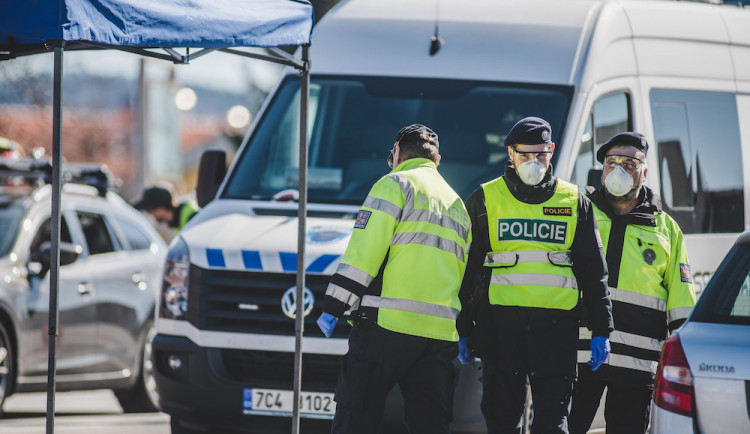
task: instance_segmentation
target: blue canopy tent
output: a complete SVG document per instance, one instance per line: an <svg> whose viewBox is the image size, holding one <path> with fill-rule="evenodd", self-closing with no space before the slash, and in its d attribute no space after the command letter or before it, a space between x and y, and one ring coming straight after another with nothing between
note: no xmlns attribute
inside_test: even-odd
<svg viewBox="0 0 750 434"><path fill-rule="evenodd" d="M55 349L58 333L58 303L60 252L62 133L62 60L64 51L86 49L117 49L183 64L216 50L269 61L295 68L301 72L299 211L296 300L303 300L307 188L307 103L309 96L309 47L313 22L313 9L309 1L296 0L12 0L0 16L0 61L20 56L54 51L53 129L52 146L53 182L51 236L52 253L50 275L49 326L49 357L47 403L47 433L54 433ZM301 342L303 331L303 302L296 306L293 433L299 431L299 392L301 381ZM301 46L301 59L296 58L279 49L278 46ZM267 47L270 54L259 54L238 49L238 47Z"/></svg>

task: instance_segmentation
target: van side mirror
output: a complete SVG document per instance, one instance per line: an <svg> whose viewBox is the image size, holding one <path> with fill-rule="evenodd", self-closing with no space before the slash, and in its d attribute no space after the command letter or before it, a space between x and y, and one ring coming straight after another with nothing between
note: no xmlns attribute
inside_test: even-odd
<svg viewBox="0 0 750 434"><path fill-rule="evenodd" d="M591 168L588 172L587 181L587 185L591 186L598 190L602 187L602 179L603 169L599 168Z"/></svg>
<svg viewBox="0 0 750 434"><path fill-rule="evenodd" d="M196 192L196 197L198 204L201 208L205 207L216 195L223 179L226 173L226 151L219 149L208 149L202 154L198 172Z"/></svg>

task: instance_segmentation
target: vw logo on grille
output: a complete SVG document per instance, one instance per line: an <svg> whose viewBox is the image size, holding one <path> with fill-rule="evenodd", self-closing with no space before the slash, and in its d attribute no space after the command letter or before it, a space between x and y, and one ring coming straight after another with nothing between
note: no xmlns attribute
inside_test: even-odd
<svg viewBox="0 0 750 434"><path fill-rule="evenodd" d="M281 300L281 305L283 313L288 317L294 319L296 318L296 286L293 286L285 291ZM313 310L314 300L313 294L306 286L303 290L304 307L303 316L306 316Z"/></svg>

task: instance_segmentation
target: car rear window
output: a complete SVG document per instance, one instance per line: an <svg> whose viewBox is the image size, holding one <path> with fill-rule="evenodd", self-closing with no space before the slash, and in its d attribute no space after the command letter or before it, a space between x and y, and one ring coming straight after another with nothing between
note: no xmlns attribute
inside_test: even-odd
<svg viewBox="0 0 750 434"><path fill-rule="evenodd" d="M727 255L716 272L710 280L706 288L696 304L690 321L730 324L750 325L750 247L743 245L735 245Z"/></svg>

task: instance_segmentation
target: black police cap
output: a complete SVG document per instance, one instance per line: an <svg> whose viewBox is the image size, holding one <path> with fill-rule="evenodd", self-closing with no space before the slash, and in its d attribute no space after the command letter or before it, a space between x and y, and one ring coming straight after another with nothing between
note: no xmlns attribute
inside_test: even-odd
<svg viewBox="0 0 750 434"><path fill-rule="evenodd" d="M412 143L416 143L420 144L426 142L434 146L439 149L438 135L428 127L420 124L413 124L403 128L397 133L396 142L399 144Z"/></svg>
<svg viewBox="0 0 750 434"><path fill-rule="evenodd" d="M625 132L616 135L609 139L606 143L601 146L597 152L597 160L603 164L604 158L609 150L614 146L623 145L631 146L641 151L645 154L647 153L649 145L645 138L642 134L635 132Z"/></svg>
<svg viewBox="0 0 750 434"><path fill-rule="evenodd" d="M551 127L547 121L537 117L526 117L517 122L511 129L504 141L504 146L523 145L535 145L547 143L551 141Z"/></svg>

